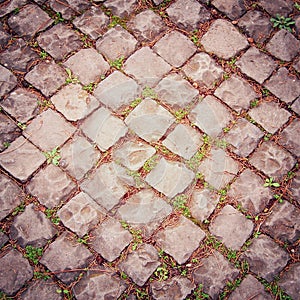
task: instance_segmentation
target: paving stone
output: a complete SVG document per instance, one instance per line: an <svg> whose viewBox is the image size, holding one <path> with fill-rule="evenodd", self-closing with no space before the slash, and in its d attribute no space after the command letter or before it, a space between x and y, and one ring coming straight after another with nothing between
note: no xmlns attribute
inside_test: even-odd
<svg viewBox="0 0 300 300"><path fill-rule="evenodd" d="M291 183L290 189L292 198L300 204L300 173L299 171L295 173L295 177L293 179Z"/></svg>
<svg viewBox="0 0 300 300"><path fill-rule="evenodd" d="M118 258L123 250L127 247L132 240L132 236L129 231L125 229L121 226L120 222L112 218L108 217L107 219L102 222L99 226L90 232L91 241L90 246L96 251L105 259L111 262Z"/></svg>
<svg viewBox="0 0 300 300"><path fill-rule="evenodd" d="M269 14L275 17L277 13L278 14L281 15L286 17L286 16L290 14L293 8L293 2L289 0L279 0L271 1L271 2L267 0L260 0L259 3Z"/></svg>
<svg viewBox="0 0 300 300"><path fill-rule="evenodd" d="M148 174L146 178L146 182L154 188L168 197L172 198L178 194L183 192L192 182L194 180L195 174L190 170L182 163L178 162L171 162L166 160L162 158L153 170Z"/></svg>
<svg viewBox="0 0 300 300"><path fill-rule="evenodd" d="M201 130L207 134L213 137L217 136L223 132L223 128L232 120L232 116L227 108L223 105L213 96L210 95L205 97L202 101L198 103L196 107L189 113L188 117L190 121L194 124Z"/></svg>
<svg viewBox="0 0 300 300"><path fill-rule="evenodd" d="M174 277L166 281L155 281L150 284L150 286L153 298L157 300L166 300L170 299L177 300L181 300L186 299L186 296L190 294L192 290L196 287L194 283L193 283L188 279L183 277L177 276Z"/></svg>
<svg viewBox="0 0 300 300"><path fill-rule="evenodd" d="M202 145L203 143L201 135L194 129L187 125L182 124L178 124L175 128L167 137L162 143L166 147L174 153L188 160L193 156Z"/></svg>
<svg viewBox="0 0 300 300"><path fill-rule="evenodd" d="M64 2L59 1L55 0L50 0L49 3L52 9L60 13L64 19L70 19L74 16L86 10L90 7L91 4L86 0L64 0Z"/></svg>
<svg viewBox="0 0 300 300"><path fill-rule="evenodd" d="M12 115L18 122L25 123L29 120L36 116L38 112L38 102L40 101L40 97L36 94L29 91L23 88L19 88L14 91L6 98L2 102L1 100L1 105L5 111Z"/></svg>
<svg viewBox="0 0 300 300"><path fill-rule="evenodd" d="M77 34L70 28L66 25L61 23L56 25L50 29L40 34L40 35L37 39L39 46L48 52L54 59L61 60L69 53L73 51L79 50L82 46L82 42Z"/></svg>
<svg viewBox="0 0 300 300"><path fill-rule="evenodd" d="M111 61L113 61L121 57L127 58L136 48L138 43L136 39L126 30L119 25L108 30L101 38L97 40L96 45L96 49L107 58Z"/></svg>
<svg viewBox="0 0 300 300"><path fill-rule="evenodd" d="M79 81L84 85L88 85L88 84L96 81L100 78L101 74L105 74L110 68L110 66L96 50L92 48L82 49L68 59L64 64L66 67L70 68L73 73L78 76Z"/></svg>
<svg viewBox="0 0 300 300"><path fill-rule="evenodd" d="M90 197L90 196L83 192L81 192L75 196L58 211L58 216L66 227L67 227L74 232L80 237L82 237L86 234L100 221L103 216L104 215L100 212L104 210Z"/></svg>
<svg viewBox="0 0 300 300"><path fill-rule="evenodd" d="M216 8L222 12L232 20L237 19L243 15L246 11L246 9L243 1L239 0L213 0L212 3Z"/></svg>
<svg viewBox="0 0 300 300"><path fill-rule="evenodd" d="M251 246L240 256L241 260L245 260L249 263L250 271L261 277L262 277L268 281L272 281L277 274L284 268L287 263L289 259L288 253L275 243L272 239L265 235L260 235L259 237L253 240Z"/></svg>
<svg viewBox="0 0 300 300"><path fill-rule="evenodd" d="M284 109L280 108L280 104L273 102L263 102L258 106L251 109L248 113L250 116L252 118L258 123L265 129L269 132L273 134L284 124L286 123L291 115L289 112Z"/></svg>
<svg viewBox="0 0 300 300"><path fill-rule="evenodd" d="M57 206L62 202L67 199L70 194L75 191L76 186L61 169L51 164L45 168L41 170L32 178L30 182L27 186L27 191L34 196L38 198L39 202L49 208Z"/></svg>
<svg viewBox="0 0 300 300"><path fill-rule="evenodd" d="M167 29L161 17L159 16L151 10L146 10L136 15L127 25L129 29L137 39L141 42L149 42L153 40L159 35L161 34Z"/></svg>
<svg viewBox="0 0 300 300"><path fill-rule="evenodd" d="M252 100L258 97L258 95L247 81L241 78L236 76L232 76L232 77L222 83L216 90L214 94L216 96L222 100L233 109L240 113L242 109L248 109Z"/></svg>
<svg viewBox="0 0 300 300"><path fill-rule="evenodd" d="M292 101L300 95L300 80L299 80L295 77L289 74L289 71L284 67L279 69L277 73L273 75L270 79L265 85L266 88L270 90L273 94L283 101L287 103L291 102Z"/></svg>
<svg viewBox="0 0 300 300"><path fill-rule="evenodd" d="M125 136L128 130L122 120L112 115L110 111L103 107L102 107L96 111L86 119L81 127L82 131L94 142L98 145L101 151L106 151L117 142L120 138Z"/></svg>
<svg viewBox="0 0 300 300"><path fill-rule="evenodd" d="M221 67L216 64L215 60L212 59L207 53L201 52L194 55L190 61L185 65L184 65L182 69L186 75L188 77L199 84L201 87L204 86L209 88L213 88L216 82L222 78L223 70Z"/></svg>
<svg viewBox="0 0 300 300"><path fill-rule="evenodd" d="M228 59L238 54L241 50L245 49L248 45L247 39L242 35L238 31L232 24L225 20L219 19L212 24L206 34L202 37L201 42L207 52L211 52L221 58ZM226 39L222 38L226 35Z"/></svg>
<svg viewBox="0 0 300 300"><path fill-rule="evenodd" d="M132 252L127 255L126 259L119 264L119 268L124 272L139 286L143 286L152 274L160 264L157 251L152 245L148 244L144 244L137 249L137 250Z"/></svg>
<svg viewBox="0 0 300 300"><path fill-rule="evenodd" d="M49 246L45 251L40 261L43 264L52 272L55 272L57 277L61 280L66 284L70 284L81 273L80 271L68 272L68 270L81 269L85 268L88 264L93 258L92 254L84 245L79 243L72 239L72 236L66 232L64 232L52 243Z"/></svg>
<svg viewBox="0 0 300 300"><path fill-rule="evenodd" d="M112 162L110 163L106 163L100 166L92 176L83 181L80 188L96 201L96 202L107 210L111 210L119 201L123 197L127 191L126 184L134 185L134 181L132 177L130 177L124 168Z"/></svg>
<svg viewBox="0 0 300 300"><path fill-rule="evenodd" d="M9 239L7 235L0 231L0 250L9 240Z"/></svg>
<svg viewBox="0 0 300 300"><path fill-rule="evenodd" d="M67 120L72 121L77 121L84 118L92 112L99 107L99 102L94 96L90 94L85 90L83 90L81 84L72 84L64 87L56 94L51 98L51 102L55 105L56 109L64 115Z"/></svg>
<svg viewBox="0 0 300 300"><path fill-rule="evenodd" d="M162 79L155 88L157 94L159 99L164 102L168 105L175 109L181 108L185 108L191 104L192 102L196 100L199 94L197 90L186 80L185 80L179 75L175 73L171 73Z"/></svg>
<svg viewBox="0 0 300 300"><path fill-rule="evenodd" d="M156 152L155 148L145 143L137 141L129 141L122 145L113 152L113 159L118 163L120 163L127 168L133 171L138 171L150 157L152 157Z"/></svg>
<svg viewBox="0 0 300 300"><path fill-rule="evenodd" d="M99 271L93 270L88 271L86 275L75 285L73 289L76 299L81 300L106 299L118 299L126 288L126 284L122 281L114 274L107 270L104 269Z"/></svg>
<svg viewBox="0 0 300 300"><path fill-rule="evenodd" d="M2 23L0 21L0 49L4 48L7 44L11 38L11 36L5 29Z"/></svg>
<svg viewBox="0 0 300 300"><path fill-rule="evenodd" d="M216 189L218 190L223 187L231 181L238 172L240 165L223 150L221 149L212 149L209 157L205 158L199 167L198 171L204 175L206 181Z"/></svg>
<svg viewBox="0 0 300 300"><path fill-rule="evenodd" d="M65 83L67 76L66 72L59 66L55 62L51 61L52 62L42 62L34 67L30 72L26 74L25 79L27 81L42 92L45 96L49 97L53 94Z"/></svg>
<svg viewBox="0 0 300 300"><path fill-rule="evenodd" d="M219 196L211 191L207 189L202 189L204 190L195 190L193 191L189 205L191 214L193 217L201 222L203 222L208 219L214 210L216 206L219 201Z"/></svg>
<svg viewBox="0 0 300 300"><path fill-rule="evenodd" d="M166 227L162 230L158 232L155 238L158 246L164 251L170 255L176 260L178 264L182 264L186 262L190 257L194 251L198 248L200 243L205 237L205 233L196 225L191 221L182 216L180 216L176 224L170 225Z"/></svg>
<svg viewBox="0 0 300 300"><path fill-rule="evenodd" d="M14 249L9 248L9 250L1 254L0 261L0 290L9 296L14 294L16 292L29 280L33 277L33 269L30 265L28 261L23 257L21 253Z"/></svg>
<svg viewBox="0 0 300 300"><path fill-rule="evenodd" d="M270 21L270 18L266 16L261 12L257 10L252 10L254 11L249 11L239 19L238 24L238 26L256 42L261 43L265 41L268 38L272 31L272 25Z"/></svg>
<svg viewBox="0 0 300 300"><path fill-rule="evenodd" d="M273 299L271 295L266 292L264 287L253 275L249 274L245 278L240 285L233 292L228 299L231 300L249 299L264 300L271 300Z"/></svg>
<svg viewBox="0 0 300 300"><path fill-rule="evenodd" d="M41 280L35 280L24 293L21 294L20 299L25 300L49 299L54 300L61 300L63 299L63 295L58 293L59 292L56 291L60 289L58 285L51 279L44 280L40 279Z"/></svg>
<svg viewBox="0 0 300 300"><path fill-rule="evenodd" d="M39 57L36 52L35 52L25 43L23 39L19 38L17 38L3 51L0 54L0 61L3 66L8 68L11 69L22 72L27 72L30 67ZM11 78L10 81L12 80Z"/></svg>
<svg viewBox="0 0 300 300"><path fill-rule="evenodd" d="M124 65L124 71L130 75L134 76L138 81L141 85L153 87L165 74L171 70L171 66L155 53L148 47L143 47L137 51L132 55L128 58Z"/></svg>
<svg viewBox="0 0 300 300"><path fill-rule="evenodd" d="M295 16L295 26L296 32L298 35L299 38L300 30L300 16Z"/></svg>
<svg viewBox="0 0 300 300"><path fill-rule="evenodd" d="M136 8L138 4L138 1L136 0L129 0L125 1L115 0L106 0L105 2L105 6L111 10L114 16L115 15L116 15L122 18L126 18L135 11Z"/></svg>
<svg viewBox="0 0 300 300"><path fill-rule="evenodd" d="M191 31L197 29L199 24L204 23L210 20L211 16L209 12L205 7L195 0L187 0L189 1L182 0L178 0L173 3L168 7L166 11L172 21L183 30Z"/></svg>
<svg viewBox="0 0 300 300"><path fill-rule="evenodd" d="M49 16L49 15L36 5L30 4L21 8L17 14L13 14L8 20L8 24L11 29L19 36L28 39L32 38L37 32L45 30L49 26L50 26L53 21Z"/></svg>
<svg viewBox="0 0 300 300"><path fill-rule="evenodd" d="M285 273L283 275L279 281L278 284L282 289L286 291L289 295L295 299L297 299L298 296L299 298L300 290L300 284L299 277L300 267L300 263L295 263L295 264L291 266L289 270Z"/></svg>
<svg viewBox="0 0 300 300"><path fill-rule="evenodd" d="M153 50L157 53L163 58L170 64L175 67L179 67L196 52L197 48L189 38L182 34L177 31L172 31L163 37L154 45Z"/></svg>
<svg viewBox="0 0 300 300"><path fill-rule="evenodd" d="M129 224L136 228L141 229L143 233L148 238L153 232L172 211L172 207L168 204L162 199L156 196L154 192L150 190L143 190L132 196L128 199L125 204L118 209L118 215L121 220L125 221Z"/></svg>
<svg viewBox="0 0 300 300"><path fill-rule="evenodd" d="M295 58L293 66L295 70L299 73L300 73L300 58L296 59ZM300 18L299 19L300 21Z"/></svg>
<svg viewBox="0 0 300 300"><path fill-rule="evenodd" d="M164 135L167 130L175 120L175 119L166 109L161 106L155 101L149 98L146 98L131 112L125 120L125 122L131 130L132 130L140 137L148 142L153 142L157 141Z"/></svg>
<svg viewBox="0 0 300 300"><path fill-rule="evenodd" d="M14 74L4 67L0 65L0 96L1 98L7 93L11 91L17 84L17 78L13 75Z"/></svg>
<svg viewBox="0 0 300 300"><path fill-rule="evenodd" d="M0 176L0 208L1 206L0 215L0 220L1 220L7 216L13 209L19 205L20 205L22 200L25 195L23 193L21 189L13 180L1 173Z"/></svg>
<svg viewBox="0 0 300 300"><path fill-rule="evenodd" d="M121 108L127 106L138 97L141 91L139 86L136 81L120 72L119 71L115 71L102 81L100 83L94 92L95 97L101 102L114 111L116 111Z"/></svg>
<svg viewBox="0 0 300 300"><path fill-rule="evenodd" d="M255 80L261 84L270 76L275 69L277 65L273 59L268 55L261 52L256 48L250 47L236 63L236 64L241 70L245 74L251 78Z"/></svg>
<svg viewBox="0 0 300 300"><path fill-rule="evenodd" d="M21 136L11 143L8 149L0 153L0 165L6 170L13 176L23 182L25 182L46 160L44 155L33 145L24 138Z"/></svg>
<svg viewBox="0 0 300 300"><path fill-rule="evenodd" d="M218 299L218 295L224 287L228 281L234 281L239 274L239 270L235 268L218 252L214 250L211 255L201 260L201 266L197 269L195 271L193 276L196 283L203 284L203 291L208 294L209 294L212 299Z"/></svg>
<svg viewBox="0 0 300 300"><path fill-rule="evenodd" d="M24 5L27 4L28 0L13 0L8 2L2 3L5 1L1 1L0 16L0 17L4 17L3 16Z"/></svg>
<svg viewBox="0 0 300 300"><path fill-rule="evenodd" d="M276 33L268 43L265 48L273 55L277 58L284 61L291 61L299 52L300 45L300 41L295 38L293 34L287 31L287 30L282 29Z"/></svg>
<svg viewBox="0 0 300 300"><path fill-rule="evenodd" d="M36 117L27 127L23 133L30 141L42 149L46 151L50 151L66 142L75 131L75 127L68 123L56 112L51 109L48 109L41 114Z"/></svg>
<svg viewBox="0 0 300 300"><path fill-rule="evenodd" d="M252 233L254 225L251 220L247 219L243 214L230 205L226 205L220 212L213 220L209 227L210 232L219 239L229 248L235 250L239 250Z"/></svg>
<svg viewBox="0 0 300 300"><path fill-rule="evenodd" d="M300 97L298 97L294 102L291 107L299 116L300 114Z"/></svg>
<svg viewBox="0 0 300 300"><path fill-rule="evenodd" d="M18 244L24 248L28 245L35 247L43 247L57 232L53 226L51 222L42 212L37 210L33 204L29 204L25 209L23 213L18 215L14 220L12 225L10 229L10 239L17 240ZM35 226L31 226L32 223Z"/></svg>
<svg viewBox="0 0 300 300"><path fill-rule="evenodd" d="M100 37L109 23L109 17L104 14L100 7L98 7L92 6L89 10L85 11L85 13L78 17L73 21L73 24L78 28L84 33L88 35L93 39L96 39Z"/></svg>
<svg viewBox="0 0 300 300"><path fill-rule="evenodd" d="M229 197L241 204L243 208L247 209L251 214L255 215L261 213L273 196L272 191L268 188L263 186L265 181L249 169L244 170L233 184L231 184L230 188L227 194Z"/></svg>
<svg viewBox="0 0 300 300"><path fill-rule="evenodd" d="M225 136L226 142L231 143L228 146L234 153L240 155L238 156L246 157L256 148L260 140L264 134L260 129L251 123L244 119L237 119L235 126L231 128L229 132Z"/></svg>
<svg viewBox="0 0 300 300"><path fill-rule="evenodd" d="M300 212L298 208L286 201L283 203L279 203L272 209L270 216L266 220L262 226L262 228L266 233L270 234L273 238L278 239L284 242L295 243L299 237L300 231L300 223L299 214Z"/></svg>
<svg viewBox="0 0 300 300"><path fill-rule="evenodd" d="M13 120L7 117L3 114L1 114L0 117L0 151L5 150L10 144L13 141L19 136L21 135L21 129L17 126Z"/></svg>
<svg viewBox="0 0 300 300"><path fill-rule="evenodd" d="M94 166L95 166L101 155L99 151L83 137L79 136L75 136L62 148L60 152L61 158L60 163L59 161L59 166L66 170L71 176L80 181L88 171Z"/></svg>
<svg viewBox="0 0 300 300"><path fill-rule="evenodd" d="M279 179L283 177L294 165L296 161L291 155L290 153L283 149L278 146L278 145L271 141L267 141L262 144L254 153L251 157L249 161L250 163L270 177L275 177L273 178Z"/></svg>
<svg viewBox="0 0 300 300"><path fill-rule="evenodd" d="M300 156L300 143L298 139L294 139L299 135L300 131L300 123L298 119L296 119L280 133L280 137L279 142L281 144L288 150L298 157Z"/></svg>

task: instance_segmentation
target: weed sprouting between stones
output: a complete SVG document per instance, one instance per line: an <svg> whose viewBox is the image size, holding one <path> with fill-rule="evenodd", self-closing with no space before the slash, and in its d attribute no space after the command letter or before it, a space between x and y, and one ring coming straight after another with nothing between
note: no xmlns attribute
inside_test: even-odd
<svg viewBox="0 0 300 300"><path fill-rule="evenodd" d="M147 86L143 89L142 94L142 96L145 98L157 99L158 97L157 93L151 88Z"/></svg>
<svg viewBox="0 0 300 300"><path fill-rule="evenodd" d="M42 255L43 254L43 250L42 248L38 248L28 245L25 249L26 252L24 256L30 260L34 265L38 264L39 259Z"/></svg>
<svg viewBox="0 0 300 300"><path fill-rule="evenodd" d="M116 68L117 70L121 70L123 66L123 63L125 58L124 56L120 56L120 57L116 59L113 61L111 61L109 62L110 66Z"/></svg>
<svg viewBox="0 0 300 300"><path fill-rule="evenodd" d="M59 147L58 146L56 147L50 151L46 152L43 152L43 153L47 160L47 164L48 164L52 163L53 165L58 166L59 164L60 159L61 159Z"/></svg>
<svg viewBox="0 0 300 300"><path fill-rule="evenodd" d="M172 204L174 206L175 210L180 211L183 215L187 217L191 217L191 214L189 209L187 205L187 199L188 199L187 195L183 194L179 195L178 195L173 199Z"/></svg>
<svg viewBox="0 0 300 300"><path fill-rule="evenodd" d="M123 221L120 221L122 227L127 230L131 233L133 238L132 245L132 250L135 251L137 249L138 245L143 243L142 234L142 230L138 229L135 229L131 226L125 221L121 220Z"/></svg>
<svg viewBox="0 0 300 300"><path fill-rule="evenodd" d="M280 29L284 29L290 32L292 32L291 25L292 27L295 23L295 22L292 18L288 17L281 16L280 14L276 14L276 16L274 19L273 16L270 20L273 24L274 29L276 27L278 27Z"/></svg>

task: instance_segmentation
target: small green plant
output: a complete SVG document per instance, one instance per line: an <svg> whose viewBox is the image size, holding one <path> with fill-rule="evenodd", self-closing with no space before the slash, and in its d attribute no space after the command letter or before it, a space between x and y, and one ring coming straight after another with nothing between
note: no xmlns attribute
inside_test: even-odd
<svg viewBox="0 0 300 300"><path fill-rule="evenodd" d="M295 3L294 5L296 9L300 11L300 4L299 3Z"/></svg>
<svg viewBox="0 0 300 300"><path fill-rule="evenodd" d="M295 23L295 22L292 18L288 17L285 17L278 14L277 13L275 18L272 17L270 20L273 24L274 29L276 27L278 27L280 29L284 29L290 32L292 32L291 25L292 27Z"/></svg>
<svg viewBox="0 0 300 300"><path fill-rule="evenodd" d="M230 131L230 127L224 127L223 130L224 133L226 133Z"/></svg>
<svg viewBox="0 0 300 300"><path fill-rule="evenodd" d="M270 133L266 133L264 136L264 140L266 141L270 140L270 139L272 136L272 134Z"/></svg>
<svg viewBox="0 0 300 300"><path fill-rule="evenodd" d="M65 21L65 20L62 16L60 12L58 12L54 15L53 20L54 18L54 24L57 25L57 24Z"/></svg>
<svg viewBox="0 0 300 300"><path fill-rule="evenodd" d="M142 300L146 299L148 300L149 298L148 292L147 291L142 289L136 288L135 291L136 295L138 300Z"/></svg>
<svg viewBox="0 0 300 300"><path fill-rule="evenodd" d="M72 298L72 296L69 290L65 289L58 289L57 288L56 293L61 294L62 294L67 298L65 299L71 300Z"/></svg>
<svg viewBox="0 0 300 300"><path fill-rule="evenodd" d="M89 39L87 35L82 35L84 36L80 36L82 37L80 38L83 43L84 43L84 46L85 48L89 48L93 47L93 44Z"/></svg>
<svg viewBox="0 0 300 300"><path fill-rule="evenodd" d="M252 108L257 107L259 103L259 100L257 99L253 100L250 102L251 109Z"/></svg>
<svg viewBox="0 0 300 300"><path fill-rule="evenodd" d="M237 60L238 59L234 57L232 58L231 59L228 63L229 66L233 69L237 68L236 67L235 64Z"/></svg>
<svg viewBox="0 0 300 300"><path fill-rule="evenodd" d="M110 66L115 68L119 70L122 68L125 57L124 56L120 56L120 57L114 60L115 61L110 61Z"/></svg>
<svg viewBox="0 0 300 300"><path fill-rule="evenodd" d="M108 24L108 28L112 28L118 25L122 26L125 30L126 28L126 20L123 19L118 16L114 15L111 15L111 21L109 25Z"/></svg>
<svg viewBox="0 0 300 300"><path fill-rule="evenodd" d="M127 278L128 280L128 275L126 273L122 272L121 271L121 275L120 273L122 279L126 280Z"/></svg>
<svg viewBox="0 0 300 300"><path fill-rule="evenodd" d="M51 278L51 277L48 272L39 272L35 271L34 274L34 278L37 279L41 279L46 280L50 278Z"/></svg>
<svg viewBox="0 0 300 300"><path fill-rule="evenodd" d="M203 284L199 284L197 288L194 290L193 294L195 298L195 300L201 300L208 299L211 297L208 294L203 292Z"/></svg>
<svg viewBox="0 0 300 300"><path fill-rule="evenodd" d="M90 93L92 93L94 90L96 86L96 83L92 82L87 85L83 86L83 90L85 90Z"/></svg>
<svg viewBox="0 0 300 300"><path fill-rule="evenodd" d="M77 242L85 245L88 245L89 235L88 234L82 237L83 238L79 238L78 237Z"/></svg>
<svg viewBox="0 0 300 300"><path fill-rule="evenodd" d="M8 148L10 145L10 143L8 142L4 142L3 145L4 148Z"/></svg>
<svg viewBox="0 0 300 300"><path fill-rule="evenodd" d="M24 212L25 208L25 204L23 203L22 203L14 209L12 213L13 217L14 216L22 212Z"/></svg>
<svg viewBox="0 0 300 300"><path fill-rule="evenodd" d="M267 187L280 187L280 184L278 182L274 182L274 178L272 177L266 179L264 185L262 186Z"/></svg>
<svg viewBox="0 0 300 300"><path fill-rule="evenodd" d="M72 71L68 68L65 69L68 76L66 79L66 84L74 84L79 83L79 81L77 77L72 75Z"/></svg>
<svg viewBox="0 0 300 300"><path fill-rule="evenodd" d="M192 35L190 37L191 41L198 47L202 46L201 45L198 34L198 30L194 30L192 33Z"/></svg>
<svg viewBox="0 0 300 300"><path fill-rule="evenodd" d="M41 50L39 54L41 59L46 59L48 56L47 52L43 50L42 51Z"/></svg>
<svg viewBox="0 0 300 300"><path fill-rule="evenodd" d="M158 97L157 93L151 88L147 86L143 89L142 95L144 98L148 98L157 99Z"/></svg>
<svg viewBox="0 0 300 300"><path fill-rule="evenodd" d="M20 12L20 8L15 8L13 12L14 14L18 14Z"/></svg>
<svg viewBox="0 0 300 300"><path fill-rule="evenodd" d="M58 166L59 164L59 160L61 159L59 147L56 147L52 150L47 152L43 152L43 153L47 160L47 164L48 164L52 163L53 165Z"/></svg>
<svg viewBox="0 0 300 300"><path fill-rule="evenodd" d="M142 230L138 229L135 229L130 226L126 221L120 221L121 224L123 228L127 230L131 233L133 237L132 246L132 250L135 251L137 249L138 245L143 243L142 234Z"/></svg>
<svg viewBox="0 0 300 300"><path fill-rule="evenodd" d="M46 99L41 99L43 100L38 100L37 103L39 107L40 105L40 108L48 108L52 106L52 105L51 101Z"/></svg>
<svg viewBox="0 0 300 300"><path fill-rule="evenodd" d="M47 218L51 220L53 224L57 225L60 223L60 219L57 215L56 217L56 211L52 209L46 209L45 212Z"/></svg>
<svg viewBox="0 0 300 300"><path fill-rule="evenodd" d="M161 265L162 266L157 267L156 272L155 270L154 274L158 279L159 282L164 281L168 279L168 276L169 272L167 268L167 266L165 263Z"/></svg>
<svg viewBox="0 0 300 300"><path fill-rule="evenodd" d="M131 108L136 108L134 107L138 106L138 104L140 104L142 100L141 98L137 98L131 102L130 105Z"/></svg>
<svg viewBox="0 0 300 300"><path fill-rule="evenodd" d="M262 94L264 97L268 97L270 95L270 91L268 89L264 88L262 90Z"/></svg>
<svg viewBox="0 0 300 300"><path fill-rule="evenodd" d="M28 245L30 246L26 246L25 250L26 252L25 257L29 259L32 263L36 265L38 263L39 259L42 255L43 254L43 250L42 248L38 248Z"/></svg>
<svg viewBox="0 0 300 300"><path fill-rule="evenodd" d="M178 110L174 112L174 116L175 115L177 121L181 121L183 119L188 115L189 111L185 109L178 109Z"/></svg>
<svg viewBox="0 0 300 300"><path fill-rule="evenodd" d="M173 206L174 206L175 210L181 211L183 215L187 217L191 217L191 214L189 208L187 206L187 201L188 197L186 195L182 194L177 196L176 196L172 202Z"/></svg>
<svg viewBox="0 0 300 300"><path fill-rule="evenodd" d="M146 172L149 172L154 169L158 162L158 157L159 156L155 155L153 156L146 161L143 166L143 170Z"/></svg>
<svg viewBox="0 0 300 300"><path fill-rule="evenodd" d="M226 73L223 73L223 79L226 80L230 78L230 74Z"/></svg>
<svg viewBox="0 0 300 300"><path fill-rule="evenodd" d="M26 125L26 124L19 122L18 121L17 125L21 130L25 130L27 126Z"/></svg>
<svg viewBox="0 0 300 300"><path fill-rule="evenodd" d="M284 195L280 194L281 195L277 194L274 194L274 199L276 199L279 203L283 203L283 201L284 201L282 197Z"/></svg>
<svg viewBox="0 0 300 300"><path fill-rule="evenodd" d="M140 188L144 187L145 184L144 183L142 179L141 174L137 171L135 171L127 170L127 174L133 178L135 182L135 186L138 188Z"/></svg>

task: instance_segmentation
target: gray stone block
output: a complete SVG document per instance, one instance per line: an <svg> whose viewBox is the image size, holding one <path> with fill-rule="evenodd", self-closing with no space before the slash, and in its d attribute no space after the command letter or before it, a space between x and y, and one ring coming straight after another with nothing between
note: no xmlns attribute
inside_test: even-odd
<svg viewBox="0 0 300 300"><path fill-rule="evenodd" d="M290 268L286 273L285 272L281 278L278 283L280 287L292 297L296 300L300 293L300 284L299 277L300 267L300 263L296 263L292 265L291 266Z"/></svg>
<svg viewBox="0 0 300 300"><path fill-rule="evenodd" d="M122 18L127 18L134 12L138 2L137 0L128 0L124 1L114 0L106 0L105 2L105 6L111 10L113 14L118 16Z"/></svg>
<svg viewBox="0 0 300 300"><path fill-rule="evenodd" d="M264 0L260 0L259 3L269 14L275 17L277 13L278 14L287 17L291 12L293 8L293 2L290 0L276 0L272 1Z"/></svg>
<svg viewBox="0 0 300 300"><path fill-rule="evenodd" d="M216 8L222 12L231 19L233 20L238 18L242 16L246 11L246 9L243 1L239 0L213 0L212 3Z"/></svg>
<svg viewBox="0 0 300 300"><path fill-rule="evenodd" d="M300 123L298 119L295 119L294 121L281 132L279 142L282 145L288 150L298 157L300 156L300 143L298 139L294 139L299 135L300 129Z"/></svg>
<svg viewBox="0 0 300 300"><path fill-rule="evenodd" d="M7 93L11 91L17 84L17 78L13 75L14 74L0 64L0 96L1 98Z"/></svg>

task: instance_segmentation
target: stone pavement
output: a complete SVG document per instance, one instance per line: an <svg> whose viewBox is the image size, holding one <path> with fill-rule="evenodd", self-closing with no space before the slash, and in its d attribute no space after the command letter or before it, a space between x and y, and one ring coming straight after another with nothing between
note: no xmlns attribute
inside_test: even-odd
<svg viewBox="0 0 300 300"><path fill-rule="evenodd" d="M164 0L93 0L1 0L0 5L0 106L0 299L231 299L300 299L300 173L299 169L300 97L300 2L289 0Z"/></svg>

